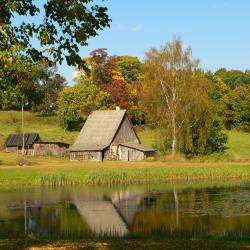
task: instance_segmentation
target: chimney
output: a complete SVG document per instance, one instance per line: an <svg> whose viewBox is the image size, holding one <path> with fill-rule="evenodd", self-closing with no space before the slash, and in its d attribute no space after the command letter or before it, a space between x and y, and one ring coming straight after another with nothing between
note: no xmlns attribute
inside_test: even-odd
<svg viewBox="0 0 250 250"><path fill-rule="evenodd" d="M120 106L116 106L116 110L120 110Z"/></svg>

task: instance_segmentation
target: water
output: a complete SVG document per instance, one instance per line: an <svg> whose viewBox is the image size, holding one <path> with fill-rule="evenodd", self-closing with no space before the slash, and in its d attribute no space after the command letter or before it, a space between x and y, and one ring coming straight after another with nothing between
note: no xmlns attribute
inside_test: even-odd
<svg viewBox="0 0 250 250"><path fill-rule="evenodd" d="M238 184L206 184L168 185L113 187L88 187L66 188L41 188L21 190L0 190L0 238L30 235L46 238L72 239L93 237L108 236L122 237L128 235L134 235L144 237L227 237L250 238L250 182Z"/></svg>

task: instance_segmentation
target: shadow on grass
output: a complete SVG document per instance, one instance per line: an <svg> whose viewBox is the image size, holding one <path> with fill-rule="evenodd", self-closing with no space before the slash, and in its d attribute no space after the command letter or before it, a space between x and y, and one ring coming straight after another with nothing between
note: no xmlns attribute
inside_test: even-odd
<svg viewBox="0 0 250 250"><path fill-rule="evenodd" d="M202 250L227 250L236 249L241 250L250 248L250 242L233 242L210 240L147 240L131 240L125 239L103 240L80 240L76 241L60 240L44 240L18 239L6 239L4 240L0 240L0 249L24 249L31 250L67 249L65 250L74 249L94 249L99 250L112 249L116 250L120 249L133 250L135 249L140 250L150 249L159 250L167 249L172 250L193 250L197 249Z"/></svg>

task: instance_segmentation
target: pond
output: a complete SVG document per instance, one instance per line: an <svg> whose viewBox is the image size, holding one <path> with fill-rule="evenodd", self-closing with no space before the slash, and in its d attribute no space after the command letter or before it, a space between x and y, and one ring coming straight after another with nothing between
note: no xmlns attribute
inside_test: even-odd
<svg viewBox="0 0 250 250"><path fill-rule="evenodd" d="M241 183L199 183L134 186L104 187L46 188L0 190L0 238L21 237L27 235L33 235L41 238L72 239L107 236L120 237L135 235L139 237L189 237L224 237L249 238L250 234L250 182Z"/></svg>

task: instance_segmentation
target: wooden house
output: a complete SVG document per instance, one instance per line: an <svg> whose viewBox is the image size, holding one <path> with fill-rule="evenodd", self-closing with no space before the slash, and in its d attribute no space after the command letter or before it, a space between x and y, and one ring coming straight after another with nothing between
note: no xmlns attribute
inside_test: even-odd
<svg viewBox="0 0 250 250"><path fill-rule="evenodd" d="M149 156L154 156L155 150L151 148L147 148L142 145L127 115L126 110L116 110L94 111L88 118L75 142L70 148L70 160L92 161L113 160L124 160L128 161L135 160L141 160Z"/></svg>
<svg viewBox="0 0 250 250"><path fill-rule="evenodd" d="M42 141L38 133L28 133L24 134L24 148L25 154L31 155L46 156L59 156L61 157L66 155L69 147L69 144L64 143L60 142L52 142ZM23 142L23 134L10 134L5 142L5 144L6 152L13 153L20 153L22 152Z"/></svg>

